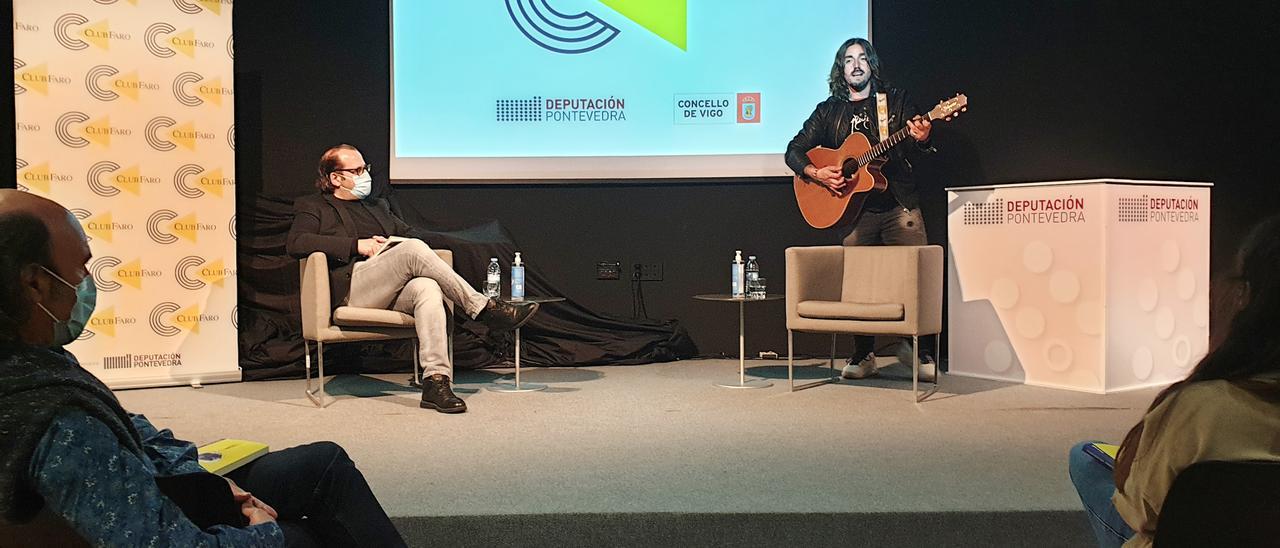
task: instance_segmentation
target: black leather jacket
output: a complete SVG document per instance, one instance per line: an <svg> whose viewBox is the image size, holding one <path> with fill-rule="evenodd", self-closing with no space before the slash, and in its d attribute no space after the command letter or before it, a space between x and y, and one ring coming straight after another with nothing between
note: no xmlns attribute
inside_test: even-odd
<svg viewBox="0 0 1280 548"><path fill-rule="evenodd" d="M817 105L800 130L787 146L786 163L798 175L803 176L804 168L811 163L805 153L817 146L837 149L850 134L853 129L851 117L862 108L861 102L857 103L832 96ZM888 188L897 203L906 208L913 209L919 206L919 197L912 173L912 167L907 154L913 150L924 152L935 151L929 143L917 143L908 137L909 142L901 143L888 152L887 161L882 171L889 182ZM890 117L888 130L892 133L904 127L905 121L922 113L903 90L887 87ZM879 127L874 94L865 100L871 123L858 129L873 145L879 141Z"/></svg>

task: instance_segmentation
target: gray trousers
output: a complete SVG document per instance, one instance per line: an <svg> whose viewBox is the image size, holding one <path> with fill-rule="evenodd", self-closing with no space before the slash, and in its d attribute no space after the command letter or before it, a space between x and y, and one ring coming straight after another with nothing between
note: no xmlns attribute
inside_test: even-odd
<svg viewBox="0 0 1280 548"><path fill-rule="evenodd" d="M929 245L921 211L917 208L908 210L902 207L897 207L883 212L863 212L855 224L841 229L842 246L884 245L905 245L916 246ZM871 336L855 336L853 360L856 360L873 351L875 338ZM921 348L933 348L933 336L921 337ZM914 349L918 352L922 349Z"/></svg>
<svg viewBox="0 0 1280 548"><path fill-rule="evenodd" d="M414 316L417 335L419 358L425 376L436 374L451 376L452 369L447 344L447 312L443 299L462 307L468 316L474 318L486 305L488 298L474 289L425 243L415 238L402 242L375 257L357 263L353 270L348 304L356 307L390 309Z"/></svg>

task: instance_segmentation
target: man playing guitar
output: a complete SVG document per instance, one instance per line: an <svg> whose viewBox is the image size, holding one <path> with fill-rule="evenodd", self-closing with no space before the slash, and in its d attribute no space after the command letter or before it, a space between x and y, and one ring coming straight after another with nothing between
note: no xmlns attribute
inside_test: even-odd
<svg viewBox="0 0 1280 548"><path fill-rule="evenodd" d="M905 91L888 86L880 77L883 67L874 49L866 39L852 38L843 43L837 51L828 79L831 96L819 104L787 147L786 162L789 167L811 184L823 185L835 195L845 191L852 179L842 176L841 166L814 166L806 153L817 146L838 148L852 132L863 133L873 145L882 138L877 94L884 94L888 134L906 126L916 146L903 146L888 151L881 172L888 181L888 191L869 193L862 204L862 212L854 223L837 226L843 245L927 245L927 237L919 205L919 195L912 177L912 167L907 157L912 148L920 152L934 152L929 142L931 126L928 116L920 117L921 110L909 100ZM876 374L873 336L856 336L854 352L841 374L846 378L864 378ZM937 373L932 357L921 353L921 377L929 380ZM922 341L921 348L932 346ZM911 360L907 353L904 362Z"/></svg>

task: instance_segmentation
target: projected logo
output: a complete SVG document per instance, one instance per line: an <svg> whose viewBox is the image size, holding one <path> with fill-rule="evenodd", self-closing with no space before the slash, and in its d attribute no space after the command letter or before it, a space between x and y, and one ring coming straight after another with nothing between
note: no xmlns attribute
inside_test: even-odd
<svg viewBox="0 0 1280 548"><path fill-rule="evenodd" d="M679 124L720 124L724 123L755 124L761 122L761 92L749 93L717 93L675 94L673 103L674 123Z"/></svg>
<svg viewBox="0 0 1280 548"><path fill-rule="evenodd" d="M564 54L584 54L603 47L619 35L621 31L616 27L588 10L572 15L552 8L547 0L505 0L507 11L518 30L533 43L552 52ZM642 2L623 0L600 0L601 3L671 44L686 51L687 36L686 15L686 0L653 0Z"/></svg>

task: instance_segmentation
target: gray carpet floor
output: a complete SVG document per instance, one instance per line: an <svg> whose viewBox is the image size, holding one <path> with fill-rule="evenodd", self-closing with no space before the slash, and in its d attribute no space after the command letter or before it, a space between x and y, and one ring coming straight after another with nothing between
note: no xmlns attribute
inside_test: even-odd
<svg viewBox="0 0 1280 548"><path fill-rule="evenodd" d="M1118 440L1140 416L1156 390L1096 395L943 375L940 392L919 406L911 399L909 369L888 365L878 378L787 392L785 361L748 361L748 374L775 381L770 389L738 390L716 387L715 382L737 380L737 361L701 360L640 366L548 369L525 367L522 381L549 384L545 392L506 394L483 389L510 369L459 372L456 391L468 401L467 414L448 416L417 408L419 394L406 386L407 374L335 377L328 383L335 402L318 410L304 396L301 380L120 391L126 409L144 414L179 437L202 443L225 437L259 440L277 449L325 438L345 446L407 538L426 538L447 519L460 530L519 531L536 524L550 535L588 535L571 544L658 545L663 537L625 535L630 542L590 533L647 531L654 522L691 526L684 538L710 524L731 527L735 535L712 535L690 545L776 544L767 533L799 541L810 526L875 516L878 524L922 523L902 537L874 537L890 545L912 545L934 539L932 521L953 530L951 540L989 538L979 529L957 532L956 525L1005 515L1010 534L1033 536L1047 528L1078 538L1059 539L1069 545L1090 540L1064 464L1068 447L1082 439ZM538 545L543 537L497 539L497 543ZM810 379L825 375L825 367L805 367L797 375ZM858 545L860 536L822 536ZM791 516L756 521L749 516Z"/></svg>

